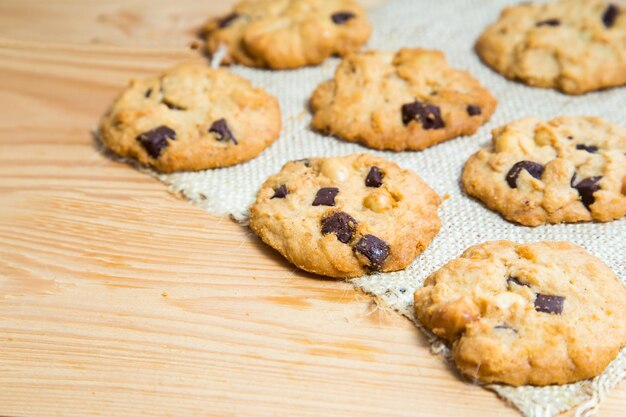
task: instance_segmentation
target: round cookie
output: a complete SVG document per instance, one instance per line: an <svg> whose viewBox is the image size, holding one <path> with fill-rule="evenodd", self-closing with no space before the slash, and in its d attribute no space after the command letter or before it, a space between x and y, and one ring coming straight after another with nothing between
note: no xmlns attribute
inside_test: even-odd
<svg viewBox="0 0 626 417"><path fill-rule="evenodd" d="M535 226L547 223L577 222L595 220L605 222L621 218L626 215L626 129L616 126L596 117L559 117L547 122L534 118L524 118L510 123L494 130L492 148L482 149L468 159L462 175L462 181L467 193L479 199L506 219L528 226Z"/></svg>
<svg viewBox="0 0 626 417"><path fill-rule="evenodd" d="M596 376L616 357L621 347L626 345L626 288L606 265L584 250L568 242L541 242L522 245L507 241L496 241L473 246L466 250L461 257L451 261L426 279L424 287L414 292L415 312L423 324L451 344L453 358L462 373L485 382L499 382L515 385L537 385L564 384Z"/></svg>
<svg viewBox="0 0 626 417"><path fill-rule="evenodd" d="M312 125L316 130L376 149L403 150L420 150L461 135L471 135L490 118L496 107L496 99L467 72L450 68L442 52L422 49L402 49L396 53L372 51L350 54L338 66L334 78L319 85L312 95L311 102L313 113Z"/></svg>
<svg viewBox="0 0 626 417"><path fill-rule="evenodd" d="M159 76L133 81L102 119L100 125L100 137L104 144L119 156L135 158L141 164L150 166L162 172L189 171L228 166L240 163L253 158L277 139L281 129L280 111L278 101L262 89L253 87L250 82L223 69L212 69L200 63L186 63L171 68Z"/></svg>
<svg viewBox="0 0 626 417"><path fill-rule="evenodd" d="M263 185L250 211L250 227L265 243L274 248L300 269L326 276L348 278L357 277L372 271L388 272L406 268L417 255L426 249L441 227L437 211L441 202L439 196L416 174L384 159L365 154L332 158L317 158L288 162L279 173L269 178Z"/></svg>
<svg viewBox="0 0 626 417"><path fill-rule="evenodd" d="M487 28L477 41L476 50L485 63L499 73L510 79L518 80L535 87L554 88L568 94L580 94L595 90L626 84L626 6L601 0L561 0L544 4L525 3L504 9L498 21Z"/></svg>
<svg viewBox="0 0 626 417"><path fill-rule="evenodd" d="M227 51L222 63L226 64L237 63L248 66L278 69L287 69L319 64L332 55L342 56L358 49L367 41L371 32L370 24L363 9L354 0L260 0L256 1L243 1L237 4L229 15L211 19L205 27L207 50L213 54L223 45Z"/></svg>

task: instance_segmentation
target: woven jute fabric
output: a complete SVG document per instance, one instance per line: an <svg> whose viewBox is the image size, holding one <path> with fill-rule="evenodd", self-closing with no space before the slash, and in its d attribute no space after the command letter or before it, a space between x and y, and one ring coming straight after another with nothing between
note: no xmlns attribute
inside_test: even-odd
<svg viewBox="0 0 626 417"><path fill-rule="evenodd" d="M499 99L499 105L492 120L471 137L462 137L420 152L378 152L331 137L322 136L310 130L310 115L307 104L311 93L319 83L332 77L338 60L333 58L321 66L289 71L269 71L239 67L231 69L280 99L284 127L279 140L254 160L231 168L163 175L151 172L174 191L181 193L194 203L211 213L232 216L243 222L261 184L268 176L278 172L285 161L320 156L337 156L355 153L368 152L387 158L417 173L445 199L440 210L443 227L429 248L405 271L367 276L352 281L355 286L379 298L381 302L412 320L429 338L435 351L449 359L449 350L441 341L420 326L413 312L412 293L423 284L424 278L471 245L487 241L504 239L519 242L532 242L544 240L564 240L578 244L607 263L624 282L626 278L626 222L549 225L531 228L514 225L464 194L459 184L462 167L469 156L490 142L492 129L520 117L532 115L547 119L562 115L595 115L616 123L626 121L626 88L616 89L574 97L550 90L536 89L506 80L483 65L473 50L474 42L484 28L498 17L499 11L512 1L484 0L389 0L369 13L374 29L367 48L392 51L402 47L421 47L443 50L452 66L469 71ZM486 385L529 417L552 417L577 405L576 416L590 416L613 387L626 376L626 348L598 378L567 385L546 387Z"/></svg>

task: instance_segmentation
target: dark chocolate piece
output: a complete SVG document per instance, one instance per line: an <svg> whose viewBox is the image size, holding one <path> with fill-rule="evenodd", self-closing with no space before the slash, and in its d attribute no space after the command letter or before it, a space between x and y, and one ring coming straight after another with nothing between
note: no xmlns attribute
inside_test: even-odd
<svg viewBox="0 0 626 417"><path fill-rule="evenodd" d="M534 305L536 311L544 313L555 314L562 314L565 298L561 296L555 295L547 295L538 293L536 297Z"/></svg>
<svg viewBox="0 0 626 417"><path fill-rule="evenodd" d="M542 165L535 162L523 160L525 161L516 162L506 175L506 180L508 184L511 188L517 188L517 180L522 170L526 170L530 175L537 179L540 179L542 174L543 174L544 168Z"/></svg>
<svg viewBox="0 0 626 417"><path fill-rule="evenodd" d="M332 14L331 18L334 23L340 25L356 17L355 13L350 12L346 11L344 12L339 12Z"/></svg>
<svg viewBox="0 0 626 417"><path fill-rule="evenodd" d="M538 22L536 24L537 27L546 26L550 26L555 27L560 25L560 20L555 18L551 18L553 19L549 19Z"/></svg>
<svg viewBox="0 0 626 417"><path fill-rule="evenodd" d="M235 145L239 143L236 140L229 128L225 119L219 119L213 123L209 131L211 133L216 133L218 141L232 141Z"/></svg>
<svg viewBox="0 0 626 417"><path fill-rule="evenodd" d="M404 126L408 125L411 121L416 120L420 122L424 130L437 129L445 128L445 124L441 116L440 108L435 105L423 103L416 100L415 102L404 104L401 109L402 115L402 119Z"/></svg>
<svg viewBox="0 0 626 417"><path fill-rule="evenodd" d="M377 188L381 186L382 184L382 178L383 178L382 174L380 170L377 166L372 166L365 180L365 185L368 187Z"/></svg>
<svg viewBox="0 0 626 417"><path fill-rule="evenodd" d="M172 129L164 125L163 125L151 130L150 130L138 135L136 139L140 142L147 152L152 158L158 158L164 148L168 146L167 139L176 140L176 132Z"/></svg>
<svg viewBox="0 0 626 417"><path fill-rule="evenodd" d="M580 144L576 145L576 147L577 150L584 150L590 153L595 153L597 152L599 148L598 147L594 145L589 145Z"/></svg>
<svg viewBox="0 0 626 417"><path fill-rule="evenodd" d="M355 251L366 257L370 262L370 268L373 270L379 270L389 255L390 249L389 245L384 241L374 235L368 234L360 239L355 246Z"/></svg>
<svg viewBox="0 0 626 417"><path fill-rule="evenodd" d="M468 105L466 108L466 110L469 116L472 116L481 115L482 111L480 107L476 105Z"/></svg>
<svg viewBox="0 0 626 417"><path fill-rule="evenodd" d="M335 233L338 240L343 243L347 244L351 240L355 230L356 230L357 221L347 213L343 212L336 212L322 219L322 227L321 231L324 236L330 233Z"/></svg>
<svg viewBox="0 0 626 417"><path fill-rule="evenodd" d="M578 192L584 205L588 209L595 201L594 193L600 189L599 181L604 177L600 176L592 176L594 177L589 177L582 180L577 184L573 186Z"/></svg>
<svg viewBox="0 0 626 417"><path fill-rule="evenodd" d="M274 190L274 194L270 199L278 198L280 199L284 199L288 193L285 183Z"/></svg>
<svg viewBox="0 0 626 417"><path fill-rule="evenodd" d="M605 11L602 16L602 20L605 26L605 27L609 28L613 26L620 12L619 8L615 5L613 4L609 4L609 5Z"/></svg>
<svg viewBox="0 0 626 417"><path fill-rule="evenodd" d="M169 109L182 111L187 109L183 107L178 105L170 101L165 98L163 98L162 101Z"/></svg>
<svg viewBox="0 0 626 417"><path fill-rule="evenodd" d="M334 187L325 187L320 189L319 189L312 204L314 206L335 206L335 196L339 193L339 189Z"/></svg>

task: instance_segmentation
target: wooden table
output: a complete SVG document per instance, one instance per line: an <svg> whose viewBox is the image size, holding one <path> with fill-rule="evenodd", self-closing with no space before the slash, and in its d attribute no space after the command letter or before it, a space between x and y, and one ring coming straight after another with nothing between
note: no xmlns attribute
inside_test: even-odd
<svg viewBox="0 0 626 417"><path fill-rule="evenodd" d="M146 75L198 53L188 47L202 21L211 14L226 11L232 1L144 0L74 1L3 0L0 4L0 299L0 415L5 416L428 416L517 416L516 412L489 392L462 381L439 358L430 354L426 340L406 319L378 307L370 298L354 291L350 284L302 274L229 219L214 217L168 193L163 185L129 167L106 158L95 149L91 133L103 112L130 77ZM602 416L623 416L626 408L626 385L622 383L602 408Z"/></svg>

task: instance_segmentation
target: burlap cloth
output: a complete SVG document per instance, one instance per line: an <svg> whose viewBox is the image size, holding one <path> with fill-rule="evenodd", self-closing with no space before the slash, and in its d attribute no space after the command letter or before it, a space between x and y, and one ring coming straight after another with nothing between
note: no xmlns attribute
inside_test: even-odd
<svg viewBox="0 0 626 417"><path fill-rule="evenodd" d="M449 195L440 209L443 227L431 246L405 271L367 276L351 281L355 286L379 298L384 304L406 316L428 335L434 350L447 358L449 350L443 343L419 325L412 310L412 294L422 283L425 277L471 245L490 240L505 239L520 242L547 240L566 240L578 244L606 262L622 280L626 279L626 220L604 224L549 225L533 228L517 226L506 221L463 193L458 183L462 167L469 155L490 142L490 129L522 116L535 115L546 119L561 115L597 115L617 123L626 121L626 88L572 97L548 90L530 88L504 79L483 65L473 51L473 44L484 27L497 18L501 8L518 0L390 0L369 12L374 31L367 47L391 51L403 47L423 47L443 50L452 66L468 70L490 89L500 102L494 117L473 136L456 139L421 152L379 152L314 133L309 129L310 115L307 109L308 98L318 83L331 78L338 60L334 58L321 66L290 71L268 71L238 67L231 69L280 99L284 126L280 139L256 159L231 168L164 175L150 172L176 192L180 192L197 205L214 214L232 215L242 223L259 187L268 176L277 172L286 161L316 156L334 156L365 152L378 154L416 172L441 195ZM526 386L517 388L494 384L486 385L529 417L553 416L577 405L576 416L589 416L595 413L607 392L626 376L626 348L598 378L562 386L536 387Z"/></svg>

